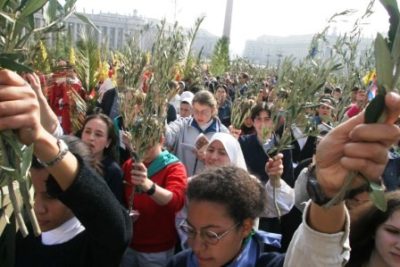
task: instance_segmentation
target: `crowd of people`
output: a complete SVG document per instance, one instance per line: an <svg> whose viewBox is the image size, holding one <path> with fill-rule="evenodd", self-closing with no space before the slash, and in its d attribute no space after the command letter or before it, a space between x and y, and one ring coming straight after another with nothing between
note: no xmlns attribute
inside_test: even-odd
<svg viewBox="0 0 400 267"><path fill-rule="evenodd" d="M288 93L274 87L279 77L266 77L259 91L252 95L249 85L252 77L247 73L239 73L237 81L229 75L223 78L205 77L204 84L193 86L182 81L170 83L180 89L168 106L168 118L159 141L148 146L140 162L131 156L134 148L120 118L118 95L124 88L123 75L115 84L110 77L99 86L97 107L87 115L80 129L74 133L71 121L69 89L81 94L83 89L73 70L68 68L63 75L55 74L48 85L42 84L36 74L19 75L7 70L0 70L0 130L13 129L23 144L34 144L34 156L30 172L34 191L34 208L42 233L38 238L30 234L26 239L17 233L15 248L15 266L119 266L123 267L194 266L319 266L400 266L400 200L397 155L392 146L400 141L400 131L397 125L400 112L400 94L388 93L385 98L386 122L371 124L364 124L364 109L368 103L365 88L354 88L348 98L340 88L325 87L314 104L304 103L304 112L317 135L307 135L299 125L290 125L292 140L291 147L274 152L281 139L285 118L277 114L276 103L288 97ZM368 181L386 185L388 209L384 211L377 209L368 197ZM239 96L252 107L239 128L231 126L232 104ZM324 205L340 191L350 173L359 173L349 191L328 208ZM342 115L336 108L340 105L346 107ZM131 108L141 111L141 102Z"/></svg>

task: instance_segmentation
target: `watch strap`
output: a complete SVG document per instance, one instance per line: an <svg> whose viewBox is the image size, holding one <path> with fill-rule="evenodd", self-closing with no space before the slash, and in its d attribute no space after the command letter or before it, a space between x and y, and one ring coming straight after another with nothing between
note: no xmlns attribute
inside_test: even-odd
<svg viewBox="0 0 400 267"><path fill-rule="evenodd" d="M146 194L150 196L154 195L154 194L156 190L156 185L153 181L153 183L149 190L146 191Z"/></svg>
<svg viewBox="0 0 400 267"><path fill-rule="evenodd" d="M324 192L317 180L315 172L315 165L311 165L308 170L307 173L307 187L306 185L308 195L313 202L320 206L322 206L328 203L331 199L332 198L327 197Z"/></svg>

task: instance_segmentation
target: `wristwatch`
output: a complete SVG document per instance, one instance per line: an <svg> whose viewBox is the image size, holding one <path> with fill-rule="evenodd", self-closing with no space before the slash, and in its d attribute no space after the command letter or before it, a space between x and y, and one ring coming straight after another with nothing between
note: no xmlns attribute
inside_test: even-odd
<svg viewBox="0 0 400 267"><path fill-rule="evenodd" d="M316 177L315 170L315 165L311 165L313 166L310 166L307 172L307 186L306 186L308 194L311 200L316 204L320 206L322 206L328 203L332 198L327 197L323 191Z"/></svg>
<svg viewBox="0 0 400 267"><path fill-rule="evenodd" d="M55 165L57 163L62 160L69 150L68 145L61 139L57 139L57 146L59 147L59 151L55 158L54 158L51 160L46 162L40 161L38 158L39 163L40 163L45 167L51 167Z"/></svg>
<svg viewBox="0 0 400 267"><path fill-rule="evenodd" d="M146 191L146 194L150 196L151 196L155 193L156 189L156 185L153 181L153 183L149 190Z"/></svg>

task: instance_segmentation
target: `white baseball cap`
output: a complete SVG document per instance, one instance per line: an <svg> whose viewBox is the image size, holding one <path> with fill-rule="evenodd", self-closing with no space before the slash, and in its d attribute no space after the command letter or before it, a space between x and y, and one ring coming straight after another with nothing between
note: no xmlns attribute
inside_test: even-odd
<svg viewBox="0 0 400 267"><path fill-rule="evenodd" d="M194 94L193 93L189 91L187 91L183 92L180 96L180 100L181 102L185 102L191 105L192 107L192 101L194 97Z"/></svg>

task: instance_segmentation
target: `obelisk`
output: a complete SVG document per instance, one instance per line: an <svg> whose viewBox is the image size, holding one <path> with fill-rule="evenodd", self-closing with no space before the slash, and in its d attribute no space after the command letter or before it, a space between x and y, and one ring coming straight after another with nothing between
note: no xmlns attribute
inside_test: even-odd
<svg viewBox="0 0 400 267"><path fill-rule="evenodd" d="M232 16L233 4L233 0L227 0L226 7L225 18L223 32L223 37L228 37L226 38L230 39L231 26Z"/></svg>

